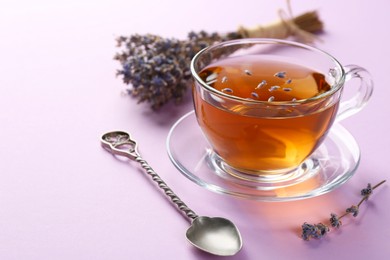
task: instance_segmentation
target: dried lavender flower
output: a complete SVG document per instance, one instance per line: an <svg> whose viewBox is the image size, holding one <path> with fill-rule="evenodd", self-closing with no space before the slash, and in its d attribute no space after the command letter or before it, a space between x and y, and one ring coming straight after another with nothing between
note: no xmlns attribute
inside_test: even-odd
<svg viewBox="0 0 390 260"><path fill-rule="evenodd" d="M367 188L362 189L361 191L361 195L364 196L368 196L372 194L372 188L370 183L368 183Z"/></svg>
<svg viewBox="0 0 390 260"><path fill-rule="evenodd" d="M352 217L357 217L357 216L359 212L359 207L355 205L352 205L352 206L346 209L347 214L348 213L350 213L354 216Z"/></svg>
<svg viewBox="0 0 390 260"><path fill-rule="evenodd" d="M266 80L262 80L257 86L255 89L258 89L266 85L267 85L267 81Z"/></svg>
<svg viewBox="0 0 390 260"><path fill-rule="evenodd" d="M258 99L259 97L259 96L256 92L252 92L251 95L252 97Z"/></svg>
<svg viewBox="0 0 390 260"><path fill-rule="evenodd" d="M324 237L330 230L329 227L321 223L317 223L319 224L315 225L316 229L316 231L313 237L317 239Z"/></svg>
<svg viewBox="0 0 390 260"><path fill-rule="evenodd" d="M301 234L302 239L306 240L310 240L310 239L313 235L315 232L315 226L311 224L309 224L305 222L302 226L302 236Z"/></svg>
<svg viewBox="0 0 390 260"><path fill-rule="evenodd" d="M269 92L275 91L281 88L279 87L281 86L274 85L276 86L272 86L269 88Z"/></svg>
<svg viewBox="0 0 390 260"><path fill-rule="evenodd" d="M302 226L302 233L301 235L302 239L306 240L310 240L312 238L319 239L323 237L328 233L330 229L325 225L321 223L316 224L312 225L305 222Z"/></svg>
<svg viewBox="0 0 390 260"><path fill-rule="evenodd" d="M250 70L246 69L244 71L246 75L251 76L252 74L252 72Z"/></svg>
<svg viewBox="0 0 390 260"><path fill-rule="evenodd" d="M339 227L343 224L342 223L340 219L336 214L332 213L331 214L331 218L329 219L330 221L331 226L337 228L341 228Z"/></svg>
<svg viewBox="0 0 390 260"><path fill-rule="evenodd" d="M275 73L274 76L280 78L285 78L286 76L286 72L285 71L282 71Z"/></svg>
<svg viewBox="0 0 390 260"><path fill-rule="evenodd" d="M225 88L221 90L222 92L231 94L232 92L233 94L233 90L230 88Z"/></svg>

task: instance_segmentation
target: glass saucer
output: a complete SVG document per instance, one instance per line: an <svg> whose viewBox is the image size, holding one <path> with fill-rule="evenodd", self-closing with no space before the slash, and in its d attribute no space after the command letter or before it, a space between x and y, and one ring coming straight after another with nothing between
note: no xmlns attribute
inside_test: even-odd
<svg viewBox="0 0 390 260"><path fill-rule="evenodd" d="M360 158L360 150L358 145L355 140L349 132L339 124L334 124L324 142L308 159L305 163L312 164L314 161L318 170L313 174L307 175L298 182L285 186L278 186L269 189L265 189L254 181L238 178L228 173L216 169L214 164L210 163L215 155L200 129L197 123L194 111L191 111L178 120L172 127L168 135L167 142L168 155L173 163L183 175L195 183L213 192L230 195L241 198L263 201L289 201L315 197L326 193L340 186L353 176L359 164Z"/></svg>

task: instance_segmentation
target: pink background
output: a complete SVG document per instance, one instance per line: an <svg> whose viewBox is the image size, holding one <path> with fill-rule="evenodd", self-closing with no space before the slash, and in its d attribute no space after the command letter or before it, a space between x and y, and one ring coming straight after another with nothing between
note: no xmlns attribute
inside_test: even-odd
<svg viewBox="0 0 390 260"><path fill-rule="evenodd" d="M387 98L390 94L388 75L389 49L389 29L388 1L308 1L292 1L294 14L317 9L326 29L316 46L334 55L344 64L358 64L370 70L375 82L375 91L369 105L357 115L342 122L361 146L362 160L356 174L343 186L323 196L294 202L270 203L245 200L213 193L194 184L179 173L171 163L166 152L165 141L171 125L184 114L192 109L190 93L182 106L169 106L157 113L151 111L147 105L137 105L135 100L123 94L125 86L115 73L119 66L113 59L116 50L114 37L122 35L154 33L167 37L184 38L190 30L232 31L240 25L251 26L268 23L278 18L277 10L286 6L284 1L247 0L239 1L147 1L65 1L58 3L51 1L2 1L0 7L0 260L23 259L219 259L196 250L185 240L185 232L190 225L169 203L134 164L120 163L100 147L99 138L103 132L114 129L130 131L139 144L143 156L183 200L200 215L228 217L239 227L244 241L243 251L230 259L389 259L390 220L390 192L387 184L376 190L368 202L362 205L360 214L356 219L346 218L340 230L332 232L323 240L306 242L299 238L300 227L303 222L317 223L326 220L331 212L341 212L360 199L359 191L369 182L373 184L387 178L390 146Z"/></svg>

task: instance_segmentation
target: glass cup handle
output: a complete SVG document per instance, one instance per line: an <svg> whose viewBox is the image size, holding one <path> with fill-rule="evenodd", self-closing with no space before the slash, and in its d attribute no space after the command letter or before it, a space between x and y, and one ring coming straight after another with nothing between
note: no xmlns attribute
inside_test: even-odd
<svg viewBox="0 0 390 260"><path fill-rule="evenodd" d="M371 96L373 92L373 81L371 76L367 70L359 66L355 65L348 65L344 67L346 77L345 78L346 82L352 79L356 78L360 80L360 85L357 91L352 97L347 100L340 102L339 111L337 115L336 121L340 121L360 111L367 103Z"/></svg>

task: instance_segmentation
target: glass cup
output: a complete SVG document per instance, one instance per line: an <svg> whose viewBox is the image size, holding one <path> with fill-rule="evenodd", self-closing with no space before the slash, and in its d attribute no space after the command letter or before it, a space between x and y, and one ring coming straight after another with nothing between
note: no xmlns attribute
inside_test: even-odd
<svg viewBox="0 0 390 260"><path fill-rule="evenodd" d="M370 74L363 68L355 65L342 66L334 57L316 48L295 42L271 39L241 39L219 43L204 49L195 55L191 63L191 71L194 79L193 98L197 121L204 135L213 149L209 159L211 164L235 177L263 182L274 182L318 171L320 166L316 159L310 157L326 137L333 123L355 114L368 102L373 90L373 85ZM358 88L352 88L353 93L341 100L345 83L352 79L358 79Z"/></svg>

